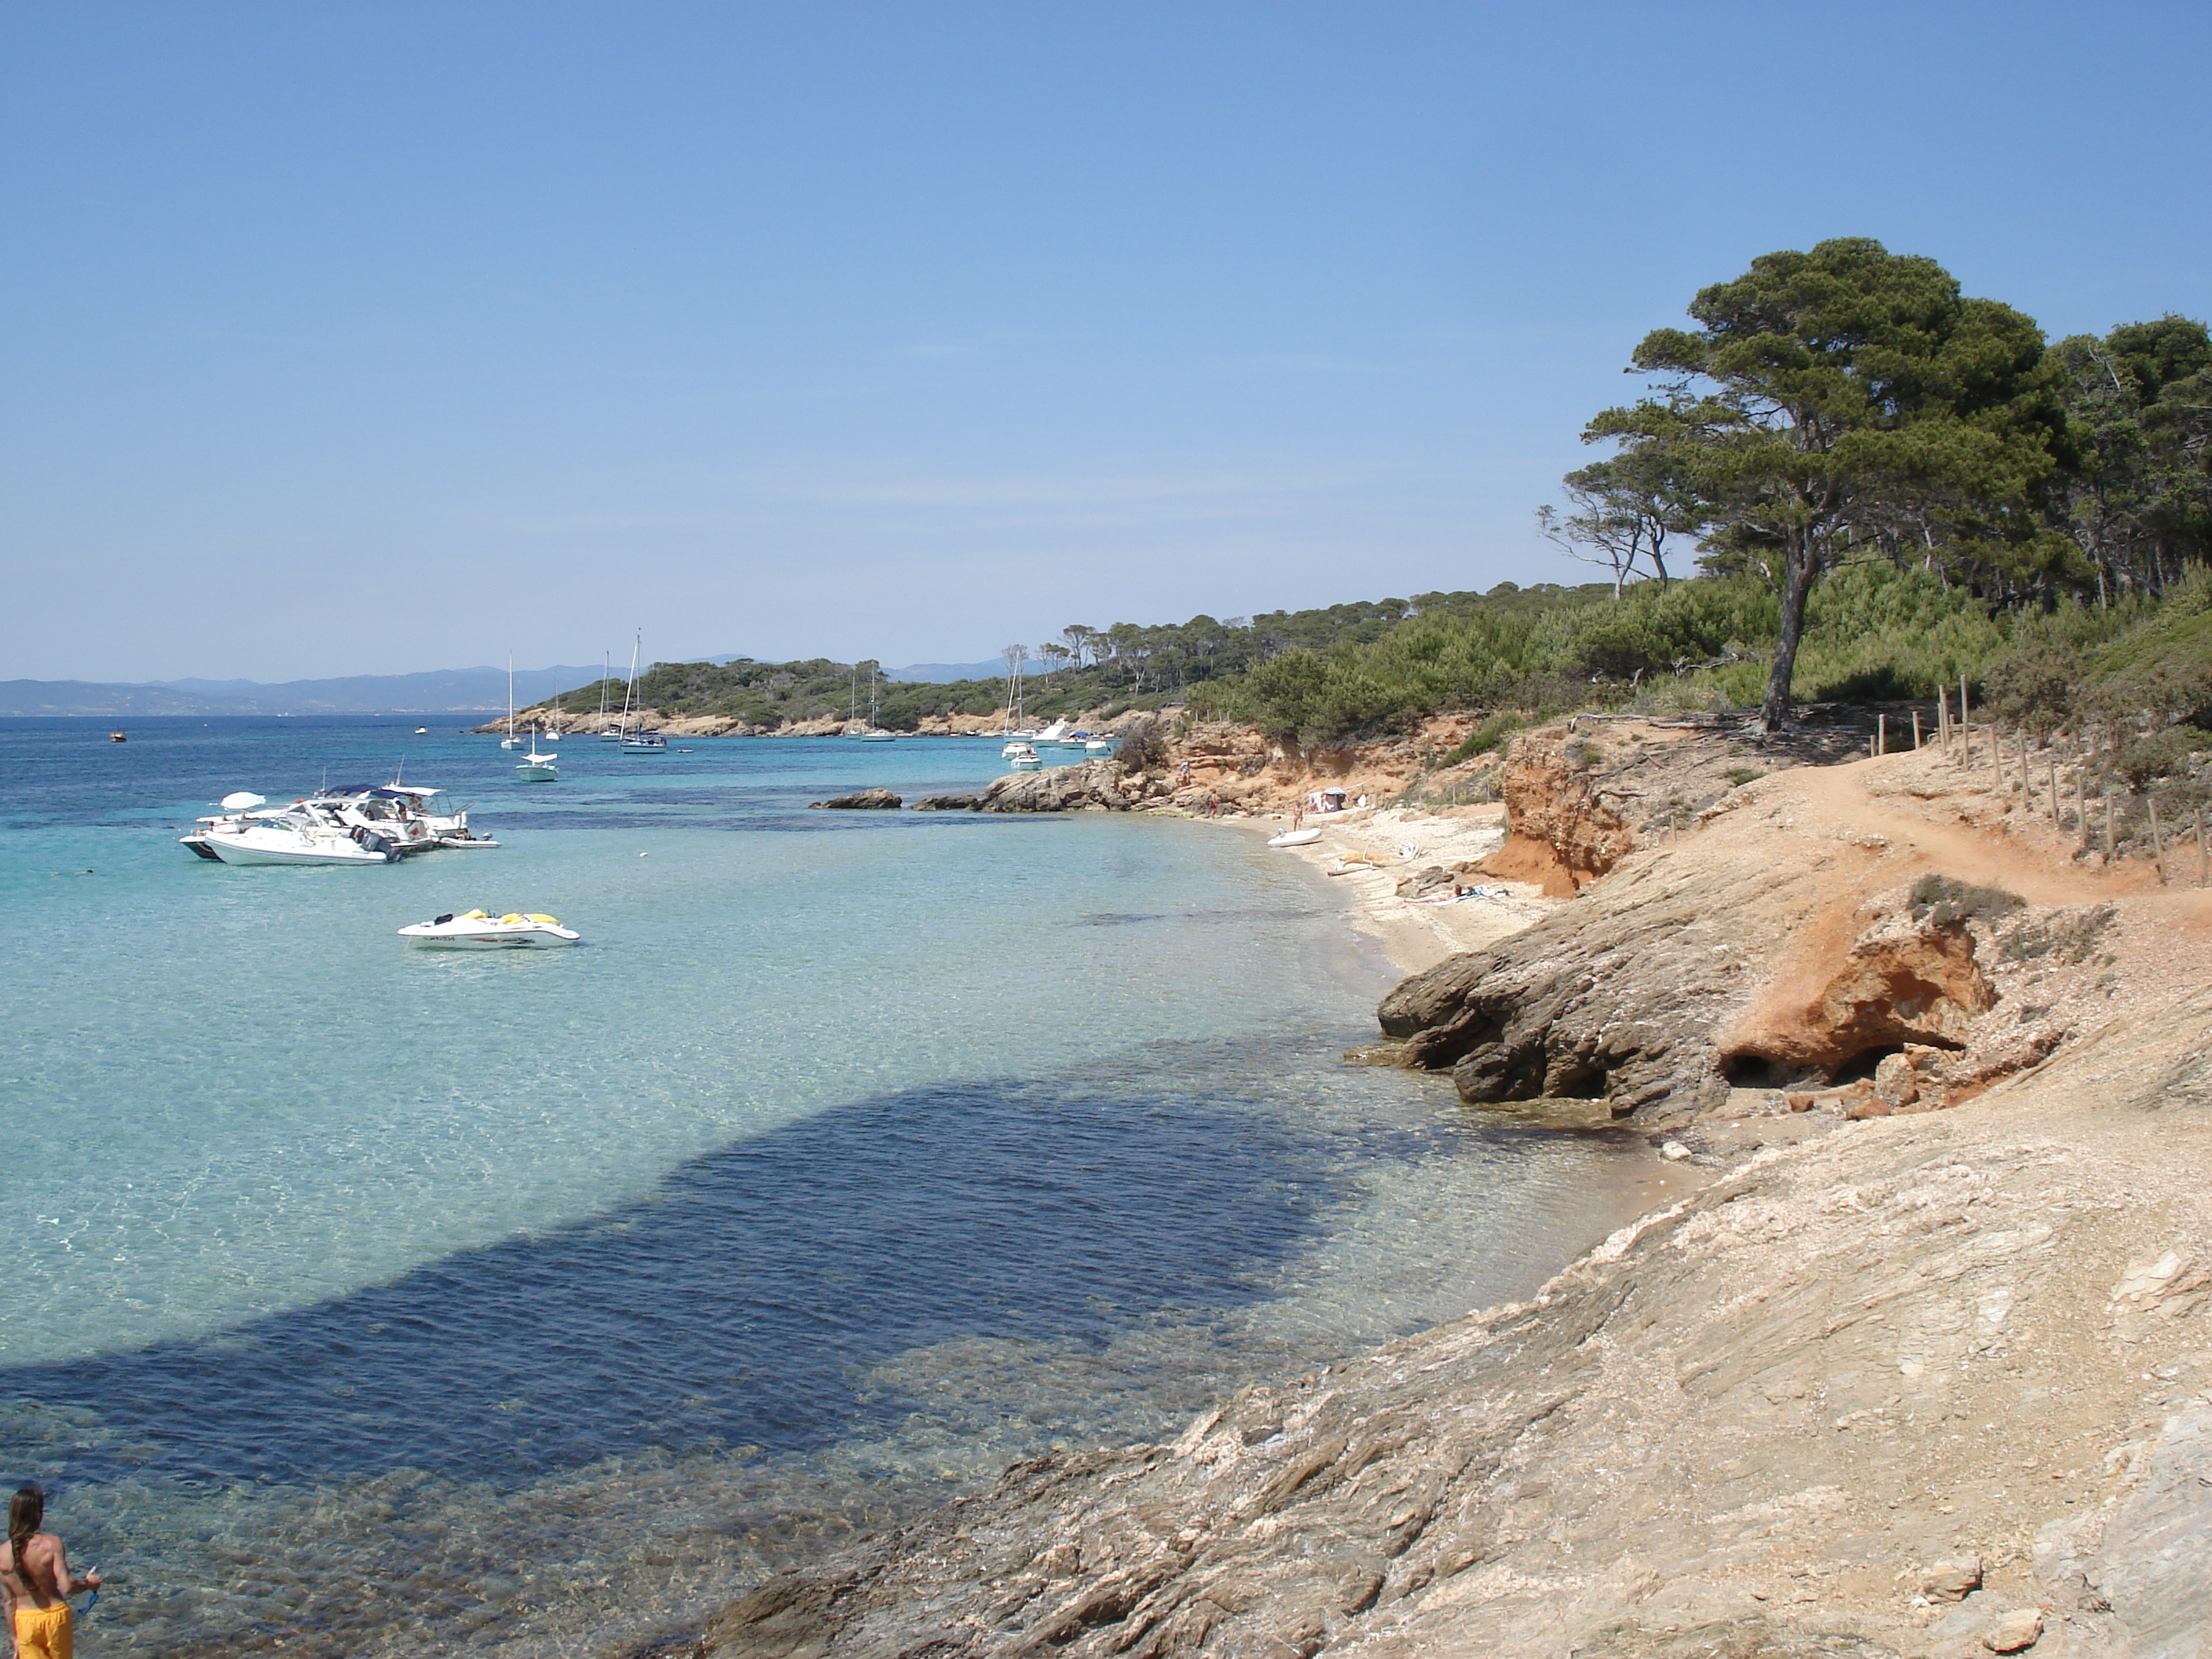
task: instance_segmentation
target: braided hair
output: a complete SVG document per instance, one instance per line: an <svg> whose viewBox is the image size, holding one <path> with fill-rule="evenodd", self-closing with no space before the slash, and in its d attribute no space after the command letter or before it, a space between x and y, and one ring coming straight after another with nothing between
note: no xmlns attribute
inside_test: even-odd
<svg viewBox="0 0 2212 1659"><path fill-rule="evenodd" d="M9 1505L8 1534L13 1571L27 1587L36 1589L27 1565L27 1552L28 1545L39 1532L44 1516L44 1494L37 1486L26 1486L16 1490Z"/></svg>

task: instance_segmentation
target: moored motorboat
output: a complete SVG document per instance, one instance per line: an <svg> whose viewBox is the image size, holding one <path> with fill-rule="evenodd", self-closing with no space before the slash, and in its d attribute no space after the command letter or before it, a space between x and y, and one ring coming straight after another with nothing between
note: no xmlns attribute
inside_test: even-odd
<svg viewBox="0 0 2212 1659"><path fill-rule="evenodd" d="M460 949L539 948L577 944L581 935L562 926L555 916L542 913L509 913L495 917L479 908L465 913L443 915L428 922L413 924L397 930L399 936L417 945Z"/></svg>
<svg viewBox="0 0 2212 1659"><path fill-rule="evenodd" d="M343 854L335 857L253 857L254 850L285 849L295 845L282 836L240 836L243 830L293 823L294 831L302 823L314 836L340 835L357 846L386 844L403 855L446 848L497 848L498 841L471 831L466 807L448 813L429 810L439 789L394 781L380 787L359 784L327 787L283 807L270 807L262 795L244 790L224 796L217 814L199 819L196 829L179 839L199 858L222 862L374 862Z"/></svg>
<svg viewBox="0 0 2212 1659"><path fill-rule="evenodd" d="M533 740L529 752L515 769L518 781L533 782L558 781L557 751L540 752Z"/></svg>
<svg viewBox="0 0 2212 1659"><path fill-rule="evenodd" d="M246 814L212 823L205 833L205 853L228 865L355 865L397 863L404 851L393 837L358 824L349 829L329 812L300 804L274 815Z"/></svg>

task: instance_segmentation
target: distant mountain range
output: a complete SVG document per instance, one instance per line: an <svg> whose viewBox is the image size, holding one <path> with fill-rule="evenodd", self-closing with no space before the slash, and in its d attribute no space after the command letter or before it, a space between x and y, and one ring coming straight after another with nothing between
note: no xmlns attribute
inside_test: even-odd
<svg viewBox="0 0 2212 1659"><path fill-rule="evenodd" d="M507 673L503 667L479 667L404 675L371 675L270 684L243 680L185 679L144 683L17 680L0 681L0 716L252 715L384 713L428 714L497 713L506 708ZM558 686L571 690L601 678L599 665L516 670L514 682L518 707L537 703ZM1001 660L969 664L921 664L884 672L893 681L944 684L966 678L994 679L1005 672ZM725 656L704 659L721 664L734 659Z"/></svg>
<svg viewBox="0 0 2212 1659"><path fill-rule="evenodd" d="M134 684L20 680L0 682L0 716L213 714L314 714L360 713L481 714L505 709L507 682L505 668L483 667L392 676L358 676L270 684L245 680L191 679ZM599 665L516 670L514 683L518 705L541 701L557 684L568 690L601 678Z"/></svg>
<svg viewBox="0 0 2212 1659"><path fill-rule="evenodd" d="M1004 659L996 658L983 662L963 664L919 664L899 669L884 669L884 673L887 680L908 683L948 684L963 680L990 680L1004 678L1006 672ZM1033 663L1025 666L1025 673L1033 674L1042 672L1040 665Z"/></svg>

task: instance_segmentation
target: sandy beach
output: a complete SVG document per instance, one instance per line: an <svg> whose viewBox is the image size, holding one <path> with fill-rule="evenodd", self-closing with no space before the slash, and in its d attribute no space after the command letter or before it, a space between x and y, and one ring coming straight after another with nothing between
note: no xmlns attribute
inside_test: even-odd
<svg viewBox="0 0 2212 1659"><path fill-rule="evenodd" d="M1449 872L1494 853L1505 839L1504 807L1493 804L1431 811L1416 807L1350 808L1339 813L1308 814L1305 827L1322 830L1319 842L1277 850L1279 856L1299 859L1328 875L1329 890L1344 902L1352 927L1376 941L1398 973L1414 975L1459 953L1484 948L1533 924L1563 902L1547 897L1535 884L1501 880L1479 872L1460 875L1456 884L1474 890L1453 902L1400 896L1399 887L1421 871L1437 866ZM1261 839L1269 838L1291 827L1287 813L1209 820Z"/></svg>

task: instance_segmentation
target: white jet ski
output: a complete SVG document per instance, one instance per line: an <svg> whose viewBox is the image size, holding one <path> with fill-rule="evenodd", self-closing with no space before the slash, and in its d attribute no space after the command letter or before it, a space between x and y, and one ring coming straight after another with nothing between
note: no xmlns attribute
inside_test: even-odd
<svg viewBox="0 0 2212 1659"><path fill-rule="evenodd" d="M414 924L398 930L398 935L418 945L464 949L488 949L544 947L572 945L579 941L580 934L560 925L556 917L539 913L510 913L494 918L480 908L470 912L441 915L428 922Z"/></svg>

